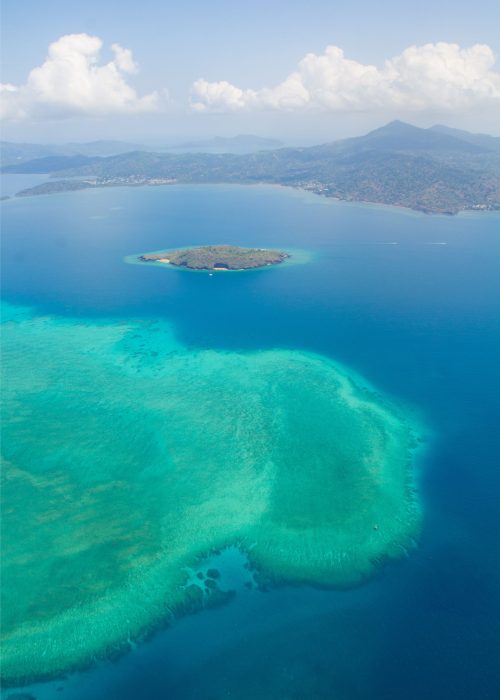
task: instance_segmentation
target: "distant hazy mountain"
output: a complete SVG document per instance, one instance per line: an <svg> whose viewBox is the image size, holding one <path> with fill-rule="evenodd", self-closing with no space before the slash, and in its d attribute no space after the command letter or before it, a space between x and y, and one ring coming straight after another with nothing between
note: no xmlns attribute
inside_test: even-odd
<svg viewBox="0 0 500 700"><path fill-rule="evenodd" d="M16 164L8 165L2 167L2 172L9 174L23 173L30 174L48 174L56 172L62 169L75 168L87 165L90 159L88 156L80 155L50 155Z"/></svg>
<svg viewBox="0 0 500 700"><path fill-rule="evenodd" d="M138 151L107 157L84 157L76 164L69 158L60 157L53 162L51 172L58 177L88 177L87 186L107 186L128 184L193 183L273 183L302 188L323 195L349 201L363 201L403 206L427 212L455 213L463 209L500 209L500 154L496 149L432 129L422 129L400 122L393 122L364 136L317 146L300 148L285 148L242 155L205 153L152 153ZM3 168L7 172L44 172L33 168L48 167L46 158L43 163L39 161ZM61 189L61 184L49 183L30 190L26 194L45 193Z"/></svg>
<svg viewBox="0 0 500 700"><path fill-rule="evenodd" d="M396 120L363 136L343 141L346 146L353 147L358 150L365 147L372 150L385 150L410 152L460 152L469 153L480 152L483 148L482 144L475 144L462 138L458 139L448 132L442 132L435 129L422 129L403 122Z"/></svg>
<svg viewBox="0 0 500 700"><path fill-rule="evenodd" d="M127 142L108 140L99 140L94 142L55 144L43 144L19 143L4 141L0 142L0 160L3 167L23 164L36 159L44 159L49 157L92 156L106 157L141 150L152 150L143 146ZM283 143L278 140L264 138L252 135L240 135L233 137L217 137L211 140L187 142L176 146L158 149L161 152L184 153L228 153L241 154L257 152L263 150L276 149L282 147ZM33 169L29 172L48 172L39 169L39 165L34 165L37 169Z"/></svg>
<svg viewBox="0 0 500 700"><path fill-rule="evenodd" d="M86 143L46 144L19 143L4 141L0 142L0 158L3 167L16 164L21 164L36 159L57 156L74 156L78 155L95 156L110 156L143 148L134 144L125 142L100 140Z"/></svg>
<svg viewBox="0 0 500 700"><path fill-rule="evenodd" d="M489 150L494 150L500 152L500 137L495 137L491 135L472 133L462 130L452 128L442 125L434 125L430 130L437 132L441 134L445 134L466 142L483 147Z"/></svg>
<svg viewBox="0 0 500 700"><path fill-rule="evenodd" d="M284 144L279 140L244 134L231 137L216 137L209 140L188 142L168 148L169 151L184 152L225 153L242 154L281 148Z"/></svg>

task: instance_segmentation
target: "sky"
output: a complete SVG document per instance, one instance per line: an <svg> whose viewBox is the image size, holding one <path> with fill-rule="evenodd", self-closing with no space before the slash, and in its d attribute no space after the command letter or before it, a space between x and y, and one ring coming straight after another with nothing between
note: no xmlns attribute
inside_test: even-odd
<svg viewBox="0 0 500 700"><path fill-rule="evenodd" d="M479 0L476 4L447 0L394 1L278 0L243 2L224 0L184 0L180 3L167 0L86 0L82 3L56 0L1 0L2 68L2 138L16 141L49 142L116 138L142 143L167 145L193 139L249 133L281 139L287 143L316 143L363 133L396 118L424 127L437 123L500 135L500 3L496 0Z"/></svg>

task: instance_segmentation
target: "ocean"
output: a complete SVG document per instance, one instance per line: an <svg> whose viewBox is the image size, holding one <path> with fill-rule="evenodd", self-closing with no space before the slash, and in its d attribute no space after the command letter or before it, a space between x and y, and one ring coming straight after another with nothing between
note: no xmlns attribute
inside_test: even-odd
<svg viewBox="0 0 500 700"><path fill-rule="evenodd" d="M5 689L2 698L24 692L40 700L126 699L317 698L348 700L494 699L500 695L500 516L500 445L498 439L500 408L500 214L464 213L454 217L430 216L396 208L337 202L295 190L264 186L246 187L209 185L106 189L3 201L2 206L2 293L11 313L29 324L52 323L67 334L78 326L87 353L100 351L96 328L109 336L129 322L152 330L137 340L136 359L149 352L148 367L178 344L191 353L299 353L324 358L362 378L421 430L424 448L414 466L415 487L421 515L421 528L415 546L356 586L330 589L304 585L251 586L244 556L233 546L217 559L225 588L237 591L215 606L181 617L138 642L132 639L128 653L56 679ZM222 243L306 251L303 263L243 273L204 274L125 263L125 256L175 247ZM30 388L30 367L51 362L49 351L36 336L24 355L26 387L43 399L46 386ZM32 432L5 446L15 457L25 455L39 428L34 421ZM225 390L215 393L214 406L225 401ZM64 374L78 369L68 356ZM129 425L117 409L116 426ZM136 503L138 520L145 504Z"/></svg>

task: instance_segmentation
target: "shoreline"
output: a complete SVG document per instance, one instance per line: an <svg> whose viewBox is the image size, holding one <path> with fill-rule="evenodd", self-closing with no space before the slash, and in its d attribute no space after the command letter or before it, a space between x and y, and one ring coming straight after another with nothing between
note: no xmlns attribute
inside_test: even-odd
<svg viewBox="0 0 500 700"><path fill-rule="evenodd" d="M484 204L460 208L455 210L435 209L420 207L414 207L406 204L331 196L323 192L310 189L299 184L295 185L269 182L229 182L225 181L217 182L189 182L175 181L162 183L148 182L126 183L122 182L112 183L102 183L88 182L80 180L78 186L69 181L72 186L60 189L56 187L56 181L48 180L47 182L17 192L2 201L57 194L64 194L101 189L125 187L129 188L146 187L199 186L226 186L249 187L278 187L314 195L322 198L327 201L338 202L355 205L365 205L385 207L431 216L455 216L466 213L479 213L477 214L500 212L500 206L491 206ZM55 185L52 191L46 186Z"/></svg>
<svg viewBox="0 0 500 700"><path fill-rule="evenodd" d="M160 262L160 260L149 261L141 261L142 252L124 256L122 260L124 263L144 267L146 266L160 268L166 270L176 270L182 272L196 274L204 274L212 277L216 273L228 272L232 273L247 274L261 272L272 269L284 269L292 266L306 264L315 258L316 253L308 250L287 247L288 257L279 264L274 264L248 268L234 269L221 268L217 269L213 268L197 269L176 265L169 262L168 264ZM167 251L162 250L151 251L151 253L161 254ZM195 245L190 248L200 247ZM186 245L183 249L188 249Z"/></svg>
<svg viewBox="0 0 500 700"><path fill-rule="evenodd" d="M125 257L125 262L143 265L158 265L191 272L207 273L211 276L217 272L246 272L274 268L290 261L293 255L288 251L246 246L248 247L225 244L186 246L176 249L154 251Z"/></svg>

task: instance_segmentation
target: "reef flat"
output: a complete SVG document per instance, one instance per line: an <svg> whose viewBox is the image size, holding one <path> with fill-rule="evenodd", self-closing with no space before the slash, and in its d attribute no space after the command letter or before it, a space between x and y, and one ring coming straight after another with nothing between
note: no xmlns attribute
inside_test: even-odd
<svg viewBox="0 0 500 700"><path fill-rule="evenodd" d="M6 305L3 315L3 498L2 674L7 683L59 674L119 652L163 622L203 604L199 587L189 585L187 570L209 552L235 544L244 550L264 580L341 587L356 585L371 575L385 560L403 556L418 532L419 514L412 483L412 457L416 436L404 415L343 367L324 357L296 350L278 350L243 353L188 349L177 341L173 327L165 321L92 321L32 316L29 310Z"/></svg>
<svg viewBox="0 0 500 700"><path fill-rule="evenodd" d="M268 250L260 248L246 248L238 246L222 245L215 245L149 253L142 254L137 259L142 262L155 262L195 270L229 270L238 271L274 265L281 263L289 257L288 253L282 251Z"/></svg>

